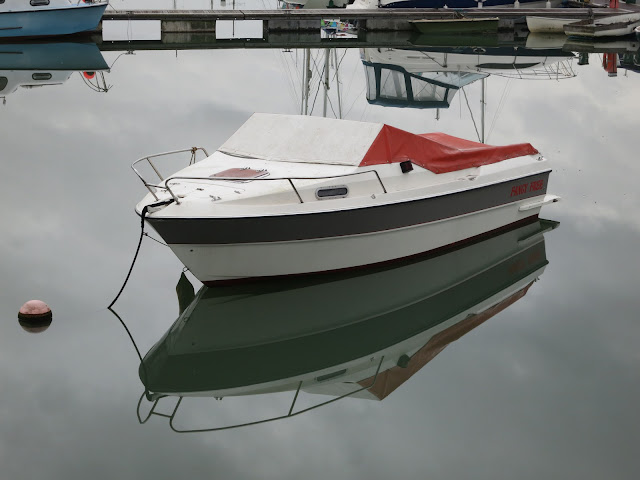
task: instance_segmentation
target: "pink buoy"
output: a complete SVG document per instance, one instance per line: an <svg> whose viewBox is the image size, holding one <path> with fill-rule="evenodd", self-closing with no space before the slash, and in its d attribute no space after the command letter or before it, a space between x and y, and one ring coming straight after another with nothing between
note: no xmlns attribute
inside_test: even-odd
<svg viewBox="0 0 640 480"><path fill-rule="evenodd" d="M21 307L18 313L19 324L27 331L33 333L38 333L47 329L52 321L52 312L49 306L45 303L39 300L30 300Z"/></svg>

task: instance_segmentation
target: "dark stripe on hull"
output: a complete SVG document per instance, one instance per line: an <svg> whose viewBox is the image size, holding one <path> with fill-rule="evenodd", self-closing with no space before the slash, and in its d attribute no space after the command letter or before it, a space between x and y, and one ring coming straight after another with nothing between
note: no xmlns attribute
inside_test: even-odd
<svg viewBox="0 0 640 480"><path fill-rule="evenodd" d="M546 192L549 171L515 180L435 197L378 206L318 213L256 217L226 218L157 218L146 216L147 220L168 244L233 244L289 241L346 236L384 231L422 224L475 212L542 195ZM533 184L538 190L530 190Z"/></svg>
<svg viewBox="0 0 640 480"><path fill-rule="evenodd" d="M249 283L262 282L270 282L298 277L308 277L339 274L345 274L351 272L365 271L381 268L388 268L391 266L398 266L437 257L469 246L500 234L538 221L539 217L537 214L487 232L480 234L440 247L427 251L411 255L374 263L338 269L283 275L255 277L247 277L221 280L201 281L206 287L216 287L238 285Z"/></svg>

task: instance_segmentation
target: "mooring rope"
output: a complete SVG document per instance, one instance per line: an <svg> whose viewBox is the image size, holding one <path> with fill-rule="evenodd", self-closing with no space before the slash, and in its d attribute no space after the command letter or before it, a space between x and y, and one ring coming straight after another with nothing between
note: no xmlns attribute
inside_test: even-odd
<svg viewBox="0 0 640 480"><path fill-rule="evenodd" d="M109 310L114 305L119 298L123 291L129 279L138 256L141 247L142 241L145 235L144 228L144 223L145 217L149 209L150 208L168 205L175 201L172 199L167 200L148 205L143 208L141 214L141 231L139 240L137 248L134 257L127 275L123 284L120 290L116 296L111 303L107 307Z"/></svg>

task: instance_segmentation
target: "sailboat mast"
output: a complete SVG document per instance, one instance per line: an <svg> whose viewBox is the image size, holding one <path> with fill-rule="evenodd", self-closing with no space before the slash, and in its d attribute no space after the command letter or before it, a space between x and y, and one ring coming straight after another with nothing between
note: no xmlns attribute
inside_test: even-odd
<svg viewBox="0 0 640 480"><path fill-rule="evenodd" d="M326 47L325 52L324 78L324 92L323 113L323 117L327 117L328 89L329 91L329 71L330 49Z"/></svg>
<svg viewBox="0 0 640 480"><path fill-rule="evenodd" d="M303 114L307 115L308 113L309 91L310 87L310 50L311 49L307 48L304 50L305 54L305 63L303 75Z"/></svg>
<svg viewBox="0 0 640 480"><path fill-rule="evenodd" d="M481 81L481 143L485 143L485 114L486 104L485 100L486 80L485 76Z"/></svg>
<svg viewBox="0 0 640 480"><path fill-rule="evenodd" d="M337 53L337 49L333 48L334 56L334 66L336 74L335 73L336 79L336 85L338 105L338 111L339 115L338 118L342 119L342 111L340 91L339 70L338 58Z"/></svg>

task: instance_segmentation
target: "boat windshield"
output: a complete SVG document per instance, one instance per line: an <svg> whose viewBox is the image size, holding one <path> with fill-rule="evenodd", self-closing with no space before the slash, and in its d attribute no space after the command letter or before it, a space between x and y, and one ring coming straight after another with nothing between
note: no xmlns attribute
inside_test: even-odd
<svg viewBox="0 0 640 480"><path fill-rule="evenodd" d="M367 99L370 104L416 108L448 108L458 90L464 86L487 76L487 74L472 72L435 72L411 73L399 66L394 65L363 62L367 79Z"/></svg>

